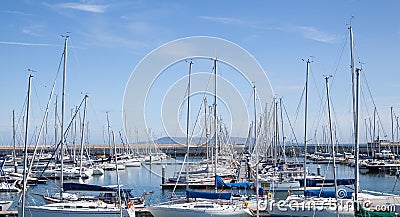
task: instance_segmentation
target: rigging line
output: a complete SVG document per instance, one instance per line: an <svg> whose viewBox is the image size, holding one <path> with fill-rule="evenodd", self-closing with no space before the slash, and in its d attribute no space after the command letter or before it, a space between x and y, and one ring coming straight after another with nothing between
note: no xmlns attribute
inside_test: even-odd
<svg viewBox="0 0 400 217"><path fill-rule="evenodd" d="M211 81L212 74L210 73L208 82L206 87L206 91L205 89L203 96L203 99L200 104L200 108L199 108L197 116L194 124L192 130L190 138L190 142L192 142L193 137L196 126L198 121L199 121L200 113L202 113L203 110L202 110L204 102L203 100L206 99L206 94L208 90L209 85ZM204 130L204 129L203 127L202 134Z"/></svg>
<svg viewBox="0 0 400 217"><path fill-rule="evenodd" d="M330 98L331 102L331 107L334 119L333 125L337 125L339 119L335 108L334 105L334 104L332 100L332 98ZM343 134L340 129L339 127L337 130L336 128L335 135L336 137L337 135L336 134L336 133L339 134L339 137L342 138L344 137L342 136ZM337 139L338 139L337 137L336 138Z"/></svg>
<svg viewBox="0 0 400 217"><path fill-rule="evenodd" d="M66 136L69 130L72 125L73 121L76 116L78 111L79 111L85 100L85 97L81 102L74 116L69 123L66 129L64 135L63 133L64 137L63 139L61 136L60 140L55 148L53 153L51 157L47 163L45 167L41 173L39 177L39 179L41 178L43 174L47 169L48 165L49 165L51 160L53 160L54 156L55 155L57 150L61 144L63 140L66 140ZM63 154L62 152L61 154Z"/></svg>
<svg viewBox="0 0 400 217"><path fill-rule="evenodd" d="M24 129L22 129L24 124L24 111L26 111L26 109L24 109L27 103L27 96L25 96L25 100L21 109L21 112L19 114L19 118L16 125L16 137L17 143L21 144L25 144L21 141L24 141L23 137L24 133ZM18 134L17 132L18 130L19 132Z"/></svg>
<svg viewBox="0 0 400 217"><path fill-rule="evenodd" d="M32 82L33 89L35 94L39 109L40 113L41 116L43 112L42 110L42 106L41 106L37 90L35 83L36 82Z"/></svg>
<svg viewBox="0 0 400 217"><path fill-rule="evenodd" d="M362 103L360 104L364 106L359 106L362 107L360 108L364 110L362 111L365 112L367 117L371 117L371 115L368 109L366 101L367 102L366 98L365 100L365 96L364 91L361 91L361 101L362 99L364 103ZM371 140L372 142L374 138L371 137L373 137L371 131L370 134ZM366 142L368 142L368 134L366 131L366 135L367 137Z"/></svg>
<svg viewBox="0 0 400 217"><path fill-rule="evenodd" d="M335 78L337 74L338 68L342 59L342 58L349 36L350 35L346 34L345 40L344 40L340 54L338 56L336 66L333 71L333 78L331 82L331 88L334 84ZM332 107L333 115L335 120L338 120L337 114L335 109L336 108ZM339 135L342 139L342 134L339 130Z"/></svg>
<svg viewBox="0 0 400 217"><path fill-rule="evenodd" d="M251 102L250 102L253 98L253 91L251 91L248 99L246 103L247 107L248 110L249 108L250 105L251 107ZM246 124L244 120L245 118L244 119L245 114L243 114L242 118L241 118L238 120L242 120L239 126L239 130L240 129L244 128L243 125Z"/></svg>
<svg viewBox="0 0 400 217"><path fill-rule="evenodd" d="M71 49L68 49L69 57L72 56L76 62L76 65L78 69L79 67L79 71L84 71L86 70L82 70L81 63L79 60L80 60L77 55L77 54L73 48L75 48L79 49L79 47L78 46L74 46L73 43L74 43L73 39L70 39L73 37L70 37L68 41L69 46L67 47Z"/></svg>
<svg viewBox="0 0 400 217"><path fill-rule="evenodd" d="M325 115L326 110L325 106L323 106L325 103L325 97L324 97L320 94L320 90L318 88L317 81L316 81L311 65L310 67L310 72L313 82L314 80L314 85L317 91L315 92L317 93L320 104L319 105L319 110L316 116L316 117L313 122L313 127L309 128L312 129L317 129L317 132L319 128L316 126L319 126L322 120L322 119Z"/></svg>
<svg viewBox="0 0 400 217"><path fill-rule="evenodd" d="M339 66L342 59L342 57L344 52L345 46L346 48L348 37L349 39L349 34L345 34L346 36L344 41L343 44L340 54L339 53L337 61L336 66L333 71L333 76L331 84L331 86L333 85L338 69Z"/></svg>
<svg viewBox="0 0 400 217"><path fill-rule="evenodd" d="M372 95L368 82L365 74L367 73L362 73L362 75L366 84L366 85L369 95L371 98L374 108L377 108L377 105L376 107L375 101ZM379 113L377 109L378 124L378 128L379 130L379 126L380 126L384 134L385 137L387 135L384 128L383 127L382 121L379 114Z"/></svg>
<svg viewBox="0 0 400 217"><path fill-rule="evenodd" d="M50 93L49 99L48 102L47 100L46 111L43 118L42 123L40 127L39 135L38 136L36 141L35 148L33 154L33 156L35 156L37 149L38 144L39 146L39 140L42 133L43 128L46 123L46 120L48 116L48 113L52 97L53 97L54 91L56 84L57 78L59 73L59 69L58 71L53 82L53 84ZM34 157L33 157L29 165L29 168L28 173L31 171L34 160Z"/></svg>
<svg viewBox="0 0 400 217"><path fill-rule="evenodd" d="M188 159L189 157L187 153L186 153L184 157L184 160L182 165L178 174L178 181L180 178L183 170L183 166ZM206 88L206 90L207 92L211 79L211 78L213 74L214 67L213 65L211 72L209 74L209 79ZM176 196L175 192L178 182L175 183L172 193L173 196ZM186 92L184 98L185 98L186 94L189 98L189 85L188 83L186 90ZM184 108L180 108L180 115L182 115L182 109ZM193 141L192 140L192 137L191 137L189 142ZM177 128L175 134L175 136L178 130ZM186 176L187 182L189 177L187 177ZM205 97L206 92L205 91L204 96ZM188 146L188 150L189 148L189 144L187 144ZM199 112L201 109L200 107ZM188 79L190 79L189 76ZM181 119L181 117L178 118ZM197 118L196 121L197 123ZM193 131L192 134L193 136ZM178 126L177 127L178 129ZM194 132L194 129L193 130ZM188 165L187 166L188 168Z"/></svg>
<svg viewBox="0 0 400 217"><path fill-rule="evenodd" d="M306 85L304 84L302 93L300 98L296 109L295 116L294 125L296 125L299 115L300 111L300 108L302 104L304 95L305 93Z"/></svg>
<svg viewBox="0 0 400 217"><path fill-rule="evenodd" d="M336 111L335 107L333 106L332 99L331 100L331 108L333 115L334 120L333 125L336 126L338 125L336 124L340 121L338 121L339 119L337 114ZM340 129L339 130L338 135L339 133L340 138L343 138ZM336 128L335 135L336 137L337 130ZM337 140L337 137L336 138Z"/></svg>
<svg viewBox="0 0 400 217"><path fill-rule="evenodd" d="M299 143L295 134L293 126L291 122L287 111L285 106L285 102L284 104L282 99L282 104L283 110L287 119L287 120L289 124L290 130L291 128L291 133L294 138L294 140L296 143L297 144ZM291 140L291 144L292 150L294 149L293 142L293 140Z"/></svg>
<svg viewBox="0 0 400 217"><path fill-rule="evenodd" d="M213 65L212 69L209 74L209 78L207 83L206 88L204 92L203 98L206 97L206 94L208 90L210 85L211 79L213 75L214 66ZM183 98L183 100L188 93L188 90L189 86L187 84L187 87L185 95ZM180 108L180 112L179 113L181 116L178 118L181 119L183 114L182 113L182 109L184 108ZM178 125L175 132L175 136L176 135L179 127ZM194 128L193 126L193 132L194 130L195 126ZM192 135L194 134L192 131ZM201 109L200 107L199 112ZM196 121L197 123L197 118Z"/></svg>

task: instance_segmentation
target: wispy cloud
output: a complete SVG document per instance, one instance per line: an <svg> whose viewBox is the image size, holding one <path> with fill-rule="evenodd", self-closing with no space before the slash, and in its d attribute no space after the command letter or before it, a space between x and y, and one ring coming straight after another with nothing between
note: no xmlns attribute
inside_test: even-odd
<svg viewBox="0 0 400 217"><path fill-rule="evenodd" d="M60 45L50 44L34 43L17 42L4 41L0 41L0 44L8 45L12 45L27 46L58 46Z"/></svg>
<svg viewBox="0 0 400 217"><path fill-rule="evenodd" d="M245 23L241 20L236 18L226 17L221 17L205 16L200 16L199 18L206 20L215 22L225 24L242 24Z"/></svg>
<svg viewBox="0 0 400 217"><path fill-rule="evenodd" d="M335 43L339 41L340 37L337 35L332 34L321 31L314 27L310 26L294 26L292 27L280 28L281 30L291 32L295 32L301 34L303 37L308 39L326 43Z"/></svg>
<svg viewBox="0 0 400 217"><path fill-rule="evenodd" d="M14 11L6 10L4 11L0 11L4 13L14 14L28 16L33 15L31 14L18 11Z"/></svg>
<svg viewBox="0 0 400 217"><path fill-rule="evenodd" d="M107 9L110 6L108 5L92 4L80 3L69 2L65 3L62 3L54 5L55 6L61 8L78 10L87 12L98 13L104 13Z"/></svg>
<svg viewBox="0 0 400 217"><path fill-rule="evenodd" d="M40 36L42 31L43 31L44 27L44 25L40 24L35 24L37 25L32 25L23 27L22 30L23 33L28 35L35 36Z"/></svg>
<svg viewBox="0 0 400 217"><path fill-rule="evenodd" d="M90 32L86 33L82 33L88 40L87 44L92 45L110 47L116 47L135 48L144 47L145 45L143 42L129 38L119 35L100 29L92 29Z"/></svg>

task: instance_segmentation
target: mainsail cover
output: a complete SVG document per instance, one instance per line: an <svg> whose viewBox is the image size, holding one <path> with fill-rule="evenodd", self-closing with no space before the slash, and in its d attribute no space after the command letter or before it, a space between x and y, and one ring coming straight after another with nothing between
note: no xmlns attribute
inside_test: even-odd
<svg viewBox="0 0 400 217"><path fill-rule="evenodd" d="M229 183L225 183L221 177L217 175L216 176L216 180L217 188L223 188L221 187L232 188L238 188L245 189L250 187L250 182L245 182Z"/></svg>
<svg viewBox="0 0 400 217"><path fill-rule="evenodd" d="M314 179L310 178L312 179L307 179L307 187L330 187L334 186L335 180L333 179ZM337 179L337 181L336 181L338 186L343 185L352 185L355 183L355 179ZM304 185L304 179L298 179L298 180L300 183L300 187L303 187Z"/></svg>
<svg viewBox="0 0 400 217"><path fill-rule="evenodd" d="M85 192L114 192L118 191L117 188L113 187L108 187L96 185L87 184L75 183L63 183L63 185L64 191L68 191ZM124 189L125 191L128 189Z"/></svg>
<svg viewBox="0 0 400 217"><path fill-rule="evenodd" d="M196 198L213 199L221 199L230 200L231 196L231 193L222 193L206 192L196 191L186 190L186 197L189 198Z"/></svg>

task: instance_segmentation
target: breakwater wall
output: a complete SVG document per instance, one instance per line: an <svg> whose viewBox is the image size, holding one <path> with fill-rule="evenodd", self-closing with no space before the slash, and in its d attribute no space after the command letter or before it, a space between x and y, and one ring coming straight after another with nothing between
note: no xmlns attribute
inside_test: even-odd
<svg viewBox="0 0 400 217"><path fill-rule="evenodd" d="M186 145L182 144L132 144L128 146L120 144L122 145L116 145L119 153L129 149L133 151L142 154L162 152L173 157L176 156L184 156L187 151ZM379 149L390 149L393 153L397 153L399 144L397 143L394 145L390 145L378 147L379 146L374 147L366 144L360 144L360 154L371 154L375 152L379 152ZM91 155L108 155L113 148L108 145L100 144L86 146L85 151L88 149ZM304 153L304 145L290 145L292 146L279 147L278 152L281 153L285 152L289 156L298 156ZM328 145L308 145L308 153L313 153L317 151L330 152L332 146ZM205 155L207 149L206 146L200 145L202 146L191 146L188 153L192 156L201 155ZM345 152L353 153L353 145L338 145L335 150L342 153ZM13 146L0 146L0 156L11 155L13 151ZM238 144L231 147L238 153L244 153L248 151L248 147L244 145ZM38 148L39 151L49 152L54 149L54 146L47 146ZM22 156L24 149L20 146L16 146L16 152L18 156ZM79 146L72 147L70 144L67 148L71 153L75 148L77 155L79 152ZM28 153L33 153L34 149L33 147L28 147Z"/></svg>

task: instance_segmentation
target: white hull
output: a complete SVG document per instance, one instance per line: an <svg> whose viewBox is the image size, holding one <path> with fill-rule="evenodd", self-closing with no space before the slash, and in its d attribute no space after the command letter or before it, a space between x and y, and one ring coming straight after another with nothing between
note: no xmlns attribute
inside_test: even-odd
<svg viewBox="0 0 400 217"><path fill-rule="evenodd" d="M104 174L104 170L100 167L96 167L94 168L93 169L93 175L103 175Z"/></svg>
<svg viewBox="0 0 400 217"><path fill-rule="evenodd" d="M270 182L264 181L266 182L260 182L261 185L265 191L289 191L287 190L295 191L304 190L304 188L302 187L300 187L300 183L298 181L294 181L274 182Z"/></svg>
<svg viewBox="0 0 400 217"><path fill-rule="evenodd" d="M115 163L107 163L102 165L103 170L116 170L116 166ZM125 165L123 164L119 163L117 164L118 170L123 170L125 169Z"/></svg>
<svg viewBox="0 0 400 217"><path fill-rule="evenodd" d="M83 217L120 217L120 211L119 207L112 205L114 204L108 205L99 201L95 202L80 202L60 203L56 203L40 206L27 206L25 209L25 216L32 217ZM133 208L128 209L122 209L122 217L135 217L135 212ZM22 217L22 208L18 206L18 216Z"/></svg>
<svg viewBox="0 0 400 217"><path fill-rule="evenodd" d="M250 211L234 205L223 205L214 203L206 202L190 202L192 203L187 203L168 205L160 205L147 207L148 209L154 217L214 217L248 217L252 216Z"/></svg>
<svg viewBox="0 0 400 217"><path fill-rule="evenodd" d="M133 161L135 162L126 162L125 165L127 167L140 167L141 166L141 162L137 161Z"/></svg>
<svg viewBox="0 0 400 217"><path fill-rule="evenodd" d="M12 205L13 201L6 201L2 200L1 202L0 200L0 211L7 211L10 207Z"/></svg>

